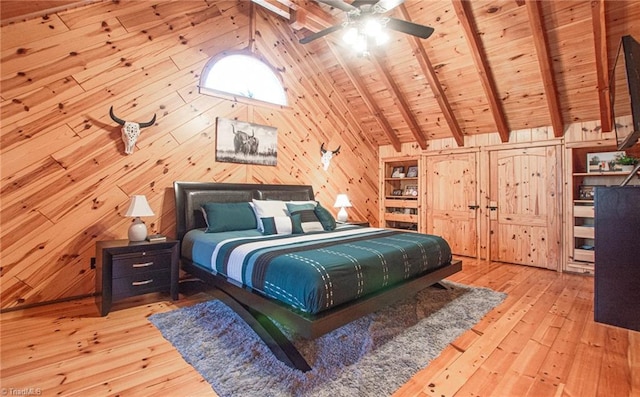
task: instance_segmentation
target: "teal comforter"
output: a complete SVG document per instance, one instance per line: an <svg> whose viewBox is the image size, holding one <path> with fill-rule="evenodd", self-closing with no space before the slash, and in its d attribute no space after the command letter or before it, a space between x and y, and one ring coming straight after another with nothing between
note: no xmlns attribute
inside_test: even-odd
<svg viewBox="0 0 640 397"><path fill-rule="evenodd" d="M451 262L451 250L446 241L438 236L376 228L352 227L339 228L333 231L282 236L278 235L264 236L256 230L216 233L205 233L201 230L193 230L187 233L182 245L182 254L196 264L237 284L249 287L269 297L277 299L303 312L314 314L425 273Z"/></svg>

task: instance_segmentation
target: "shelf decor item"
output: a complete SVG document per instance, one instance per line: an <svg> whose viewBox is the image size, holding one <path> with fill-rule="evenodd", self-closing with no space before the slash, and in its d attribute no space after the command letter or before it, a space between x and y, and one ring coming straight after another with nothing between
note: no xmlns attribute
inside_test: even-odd
<svg viewBox="0 0 640 397"><path fill-rule="evenodd" d="M402 166L393 167L393 168L391 176L393 178L399 178L403 177L401 175L404 171L404 167Z"/></svg>
<svg viewBox="0 0 640 397"><path fill-rule="evenodd" d="M623 151L618 151L614 152L587 153L587 173L593 173L614 172L622 170L617 160L618 157L624 156L627 154Z"/></svg>
<svg viewBox="0 0 640 397"><path fill-rule="evenodd" d="M418 167L416 166L410 166L406 174L406 177L410 178L414 178L418 176Z"/></svg>
<svg viewBox="0 0 640 397"><path fill-rule="evenodd" d="M336 220L340 222L347 222L348 216L346 209L347 208L352 206L346 194L338 194L336 201L334 205L335 208L340 208L340 211L338 212Z"/></svg>
<svg viewBox="0 0 640 397"><path fill-rule="evenodd" d="M621 170L625 172L629 172L633 170L634 166L639 162L639 159L625 154L626 155L618 155L616 158L616 163L620 166Z"/></svg>
<svg viewBox="0 0 640 397"><path fill-rule="evenodd" d="M404 192L404 196L414 196L414 197L418 195L418 187L415 185L407 185L405 188Z"/></svg>
<svg viewBox="0 0 640 397"><path fill-rule="evenodd" d="M144 241L147 236L147 228L140 218L146 216L153 216L154 214L149 205L145 196L143 195L133 195L131 199L129 207L125 214L126 217L131 217L135 218L128 231L128 237L130 242L137 242Z"/></svg>
<svg viewBox="0 0 640 397"><path fill-rule="evenodd" d="M579 199L582 200L593 200L595 195L595 186L589 185L580 185L579 188Z"/></svg>

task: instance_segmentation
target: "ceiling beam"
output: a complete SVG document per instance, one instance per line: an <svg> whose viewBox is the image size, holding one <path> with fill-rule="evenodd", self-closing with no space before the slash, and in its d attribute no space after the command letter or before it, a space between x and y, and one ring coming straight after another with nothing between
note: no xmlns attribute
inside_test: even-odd
<svg viewBox="0 0 640 397"><path fill-rule="evenodd" d="M527 0L526 5L535 46L548 108L555 137L562 137L564 134L564 124L558 96L558 92L555 80L551 56L549 50L548 41L542 19L541 1L533 0Z"/></svg>
<svg viewBox="0 0 640 397"><path fill-rule="evenodd" d="M266 9L288 20L291 18L291 10L289 6L278 0L251 0L251 2L261 6Z"/></svg>
<svg viewBox="0 0 640 397"><path fill-rule="evenodd" d="M491 111L500 137L503 142L508 142L510 132L506 120L503 108L498 96L495 81L486 60L488 58L476 33L477 29L471 11L469 2L465 0L453 0L454 9L463 28L468 46L469 45L474 62Z"/></svg>
<svg viewBox="0 0 640 397"><path fill-rule="evenodd" d="M367 89L365 84L360 76L356 74L351 66L347 64L344 59L334 47L331 44L329 47L332 52L353 84L370 112L374 117L382 128L392 145L397 152L401 152L401 143L394 131L378 106L375 100Z"/></svg>
<svg viewBox="0 0 640 397"><path fill-rule="evenodd" d="M597 81L601 124L603 132L611 132L613 127L612 112L612 106L610 98L610 87L606 22L605 7L605 0L595 0L591 1L592 13L592 19L594 39Z"/></svg>
<svg viewBox="0 0 640 397"><path fill-rule="evenodd" d="M464 147L464 136L446 96L443 88L438 79L434 68L420 40L416 37L408 35L406 36L415 54L422 71L426 78L431 88L433 94L442 112L450 130L459 147ZM410 17L404 5L400 5L398 9L405 20L411 21Z"/></svg>
<svg viewBox="0 0 640 397"><path fill-rule="evenodd" d="M412 112L411 111L408 104L398 86L394 81L393 78L385 65L375 56L370 56L369 58L378 73L382 78L386 86L390 88L390 92L394 101L405 121L408 125L416 141L423 150L427 150L427 144L426 139Z"/></svg>

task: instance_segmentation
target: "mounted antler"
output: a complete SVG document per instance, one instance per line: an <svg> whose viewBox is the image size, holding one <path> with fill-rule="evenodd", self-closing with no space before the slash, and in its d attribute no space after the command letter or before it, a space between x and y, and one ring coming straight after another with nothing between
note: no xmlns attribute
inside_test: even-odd
<svg viewBox="0 0 640 397"><path fill-rule="evenodd" d="M330 162L333 157L333 156L338 155L340 151L341 145L335 150L331 151L332 150L326 150L324 147L324 143L322 143L321 146L320 150L322 155L321 160L321 162L323 165L324 170L328 170L330 163Z"/></svg>
<svg viewBox="0 0 640 397"><path fill-rule="evenodd" d="M132 154L137 140L140 134L140 129L152 126L156 120L156 113L150 121L142 123L131 122L125 121L119 118L114 114L113 110L113 106L111 106L109 112L111 119L117 123L123 126L122 131L122 139L125 145L125 154Z"/></svg>

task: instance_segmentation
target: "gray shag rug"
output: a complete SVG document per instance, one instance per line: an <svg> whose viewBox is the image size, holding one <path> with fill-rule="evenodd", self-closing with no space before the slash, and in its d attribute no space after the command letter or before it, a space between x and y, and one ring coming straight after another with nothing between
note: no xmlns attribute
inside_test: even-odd
<svg viewBox="0 0 640 397"><path fill-rule="evenodd" d="M488 312L503 301L506 295L489 289L472 287L449 282L442 282L451 288L446 290L434 287L427 288L414 297L400 302L348 324L314 340L305 340L288 334L313 369L306 373L290 368L275 358L265 345L240 317L218 299L167 312L152 315L148 318L176 348L188 363L194 367L212 386L219 396L376 396L390 395L439 354L448 344L475 324Z"/></svg>

